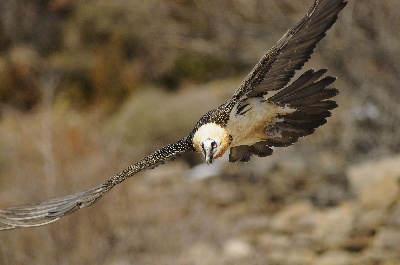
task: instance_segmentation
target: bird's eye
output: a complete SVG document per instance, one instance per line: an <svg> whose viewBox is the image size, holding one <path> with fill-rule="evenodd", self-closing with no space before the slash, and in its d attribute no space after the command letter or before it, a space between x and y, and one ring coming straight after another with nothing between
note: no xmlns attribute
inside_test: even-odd
<svg viewBox="0 0 400 265"><path fill-rule="evenodd" d="M212 148L216 148L217 147L217 143L216 142L212 142L211 145Z"/></svg>

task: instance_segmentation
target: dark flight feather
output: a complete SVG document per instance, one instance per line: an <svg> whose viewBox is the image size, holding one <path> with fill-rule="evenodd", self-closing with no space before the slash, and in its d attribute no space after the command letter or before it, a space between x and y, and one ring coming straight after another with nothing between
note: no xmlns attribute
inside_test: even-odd
<svg viewBox="0 0 400 265"><path fill-rule="evenodd" d="M256 155L261 157L272 154L272 147L285 147L297 142L299 138L312 134L316 128L326 123L326 118L332 114L329 112L337 106L336 101L328 100L339 92L336 89L327 87L335 81L334 77L329 76L321 78L326 73L326 69L315 71L312 69L307 71L296 80L279 92L266 100L269 102L274 103L280 106L285 106L297 109L292 113L282 115L278 117L278 122L266 125L265 133L265 140L250 146L239 146L231 148L229 159L232 162L240 161L245 162L249 161L252 155ZM262 150L269 150L264 152L259 152L262 146Z"/></svg>
<svg viewBox="0 0 400 265"><path fill-rule="evenodd" d="M234 94L234 98L240 99L245 96L250 97L260 96L269 92L281 89L286 86L294 75L296 70L301 69L305 62L307 62L318 42L325 36L325 32L336 22L339 13L347 3L341 0L316 0L308 12L298 24L290 30L263 56L259 62L247 76Z"/></svg>

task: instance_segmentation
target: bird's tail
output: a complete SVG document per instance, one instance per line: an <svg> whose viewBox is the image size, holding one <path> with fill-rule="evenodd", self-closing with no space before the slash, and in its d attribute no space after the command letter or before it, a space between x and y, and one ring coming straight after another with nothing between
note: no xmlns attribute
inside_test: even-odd
<svg viewBox="0 0 400 265"><path fill-rule="evenodd" d="M337 103L330 99L339 93L338 89L327 87L337 79L331 76L322 77L327 71L327 69L321 69L317 71L311 69L302 74L298 79L271 97L266 100L282 106L287 106L297 110L293 112L280 117L279 121L274 125L275 130L279 130L282 137L273 140L275 146L286 146L294 143L300 137L312 134L316 128L326 123L326 118L331 116L331 110L337 107Z"/></svg>

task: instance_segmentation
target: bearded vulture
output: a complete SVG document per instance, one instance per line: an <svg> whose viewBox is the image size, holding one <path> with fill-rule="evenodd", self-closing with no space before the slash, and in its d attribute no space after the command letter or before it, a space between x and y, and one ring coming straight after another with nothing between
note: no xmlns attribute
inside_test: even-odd
<svg viewBox="0 0 400 265"><path fill-rule="evenodd" d="M330 76L324 76L328 69L307 70L296 80L289 83L295 74L295 70L300 70L310 57L317 43L325 36L326 32L336 21L339 13L345 6L347 2L343 0L315 0L312 6L304 17L292 28L286 32L280 40L271 48L264 55L242 82L229 100L217 108L209 111L198 121L189 135L156 151L118 173L97 187L72 195L56 198L36 204L15 206L0 211L0 230L44 225L57 220L64 216L95 203L116 185L142 171L156 167L186 152L193 151L202 153L207 163L211 163L228 151L230 162L248 162L253 155L263 157L271 155L274 147L283 147L291 145L301 137L312 134L316 128L326 123L326 119L337 105L331 98L338 94L338 90L329 87L337 78Z"/></svg>

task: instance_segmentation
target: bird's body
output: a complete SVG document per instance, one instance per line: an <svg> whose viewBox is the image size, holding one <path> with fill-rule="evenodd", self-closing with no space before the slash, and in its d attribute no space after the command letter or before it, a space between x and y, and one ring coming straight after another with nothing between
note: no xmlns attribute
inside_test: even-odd
<svg viewBox="0 0 400 265"><path fill-rule="evenodd" d="M235 106L228 119L225 127L213 122L207 123L199 127L194 134L193 141L194 146L197 152L202 152L201 144L208 138L213 139L220 139L221 147L220 146L221 151L213 157L215 159L220 157L226 152L228 148L245 145L250 146L271 137L273 133L268 131L269 127L273 126L276 122L282 120L277 116L283 116L290 113L292 113L296 110L289 107L282 107L278 105L269 103L262 97L258 97L254 98L251 98ZM275 137L279 136L277 133Z"/></svg>
<svg viewBox="0 0 400 265"><path fill-rule="evenodd" d="M313 133L316 128L326 123L326 118L331 115L331 110L337 107L336 101L329 100L339 92L335 89L327 87L335 81L334 77L329 76L323 77L327 70L323 69L316 71L312 69L305 72L296 80L289 84L296 71L300 69L310 57L317 43L325 36L325 32L336 22L339 13L347 3L343 0L315 0L314 4L300 22L286 32L283 36L261 59L243 81L230 99L219 107L208 112L198 121L192 131L185 137L154 152L123 170L95 188L72 195L53 199L36 204L11 207L0 211L0 230L43 225L54 221L81 208L92 205L116 185L128 178L142 171L153 168L175 158L188 151L196 151L202 153L207 163L211 163L229 151L229 161L234 162L240 161L247 162L254 155L261 157L271 155L274 147L281 147L288 146L296 142L299 138Z"/></svg>
<svg viewBox="0 0 400 265"><path fill-rule="evenodd" d="M231 147L247 145L250 146L256 143L271 137L271 136L268 132L268 128L274 125L279 120L278 116L283 116L290 113L293 113L296 109L288 107L284 107L268 102L263 97L249 98L241 104L247 106L241 110L241 106L237 106L236 111L231 113L230 118L227 124L227 128L231 133L231 135L235 135L231 143Z"/></svg>

